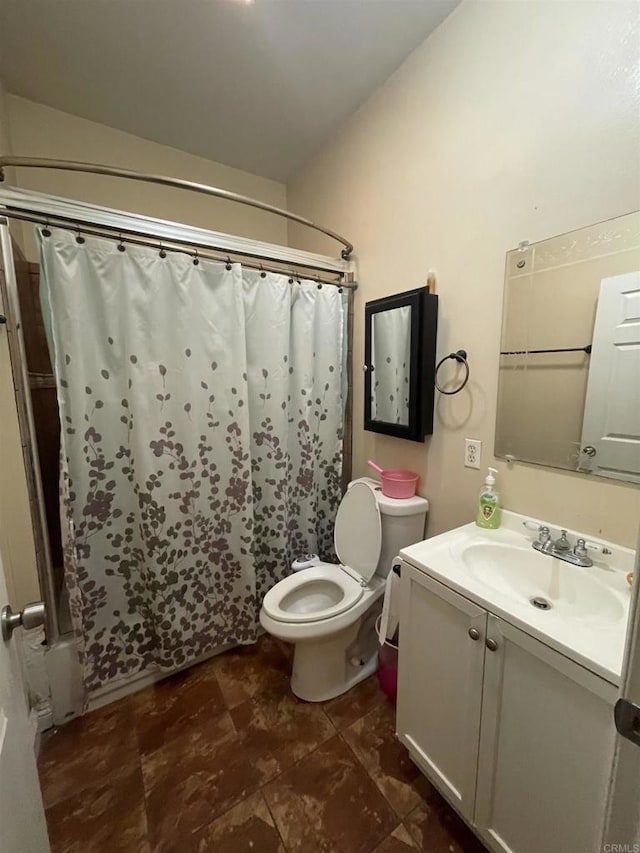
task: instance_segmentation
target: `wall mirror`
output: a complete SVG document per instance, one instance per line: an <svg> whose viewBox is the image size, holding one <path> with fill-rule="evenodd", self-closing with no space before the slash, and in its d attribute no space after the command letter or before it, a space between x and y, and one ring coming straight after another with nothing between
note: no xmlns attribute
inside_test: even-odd
<svg viewBox="0 0 640 853"><path fill-rule="evenodd" d="M433 429L434 373L437 324L437 297L424 287L369 302L365 305L365 429L421 442Z"/></svg>
<svg viewBox="0 0 640 853"><path fill-rule="evenodd" d="M640 484L640 212L633 213L507 252L495 449L498 456Z"/></svg>

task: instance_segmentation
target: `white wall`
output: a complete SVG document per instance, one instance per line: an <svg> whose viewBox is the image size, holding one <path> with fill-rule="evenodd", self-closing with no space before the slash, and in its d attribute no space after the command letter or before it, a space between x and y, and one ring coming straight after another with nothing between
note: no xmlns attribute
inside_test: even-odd
<svg viewBox="0 0 640 853"><path fill-rule="evenodd" d="M464 436L483 440L482 468L492 465L505 253L523 240L535 241L640 208L640 104L638 90L638 4L627 2L465 0L359 111L339 134L287 188L291 210L329 225L354 241L360 269L355 322L354 473L364 475L369 456L384 466L412 467L421 474L421 491L432 500L429 533L436 533L472 519L483 474L462 467ZM440 356L463 346L469 353L472 379L463 394L438 399L433 439L421 445L362 431L364 301L424 284L430 268L436 269L440 304L438 350ZM640 489L526 465L498 463L499 483L506 507L635 546L640 514ZM332 245L291 226L291 244L316 251L336 251ZM553 412L540 412L541 428L552 428Z"/></svg>
<svg viewBox="0 0 640 853"><path fill-rule="evenodd" d="M284 184L185 153L13 95L7 95L6 102L14 155L96 162L151 173L164 174L216 186L256 198L279 207L286 208L286 190ZM274 215L227 201L193 193L113 178L51 171L18 169L17 182L21 188L32 189L242 236L279 244L287 243L287 221ZM38 260L30 230L25 228L25 249L29 260Z"/></svg>

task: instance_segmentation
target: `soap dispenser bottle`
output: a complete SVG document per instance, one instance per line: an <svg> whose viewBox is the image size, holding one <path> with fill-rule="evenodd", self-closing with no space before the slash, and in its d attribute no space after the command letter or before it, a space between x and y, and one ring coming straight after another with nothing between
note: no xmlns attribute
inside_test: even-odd
<svg viewBox="0 0 640 853"><path fill-rule="evenodd" d="M497 474L497 469L489 467L485 482L480 491L478 513L476 519L476 526L487 529L496 529L500 527L501 521L501 509L499 505L499 497L495 487L495 474Z"/></svg>

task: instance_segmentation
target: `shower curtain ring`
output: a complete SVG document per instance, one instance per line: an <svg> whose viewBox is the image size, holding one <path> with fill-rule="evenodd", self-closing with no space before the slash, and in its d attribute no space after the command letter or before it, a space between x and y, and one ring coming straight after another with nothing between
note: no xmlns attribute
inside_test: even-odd
<svg viewBox="0 0 640 853"><path fill-rule="evenodd" d="M163 259L166 258L167 254L161 243L159 245L159 257Z"/></svg>
<svg viewBox="0 0 640 853"><path fill-rule="evenodd" d="M51 232L49 228L49 223L48 219L45 219L44 227L41 232L44 237L49 237L51 236Z"/></svg>
<svg viewBox="0 0 640 853"><path fill-rule="evenodd" d="M119 235L119 242L117 247L118 251L123 252L127 251L126 250L126 249L122 235Z"/></svg>
<svg viewBox="0 0 640 853"><path fill-rule="evenodd" d="M232 264L231 260L229 256L227 256L226 267L226 268L228 271L232 269Z"/></svg>
<svg viewBox="0 0 640 853"><path fill-rule="evenodd" d="M80 229L77 230L76 238L76 242L79 244L83 244L85 243L85 239L82 235L80 231Z"/></svg>
<svg viewBox="0 0 640 853"><path fill-rule="evenodd" d="M289 284L293 284L294 283L293 272L294 271L290 271Z"/></svg>
<svg viewBox="0 0 640 853"><path fill-rule="evenodd" d="M264 265L260 264L260 274L261 278L266 278L267 273L264 271L263 266Z"/></svg>
<svg viewBox="0 0 640 853"><path fill-rule="evenodd" d="M322 289L322 284L320 281L319 275L316 276L317 287L319 290Z"/></svg>
<svg viewBox="0 0 640 853"><path fill-rule="evenodd" d="M196 248L193 262L194 267L199 265L199 261L198 252Z"/></svg>

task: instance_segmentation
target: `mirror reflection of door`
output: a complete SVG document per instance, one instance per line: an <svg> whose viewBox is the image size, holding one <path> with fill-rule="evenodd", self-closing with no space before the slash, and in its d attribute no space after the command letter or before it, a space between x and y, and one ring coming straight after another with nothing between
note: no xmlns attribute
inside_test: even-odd
<svg viewBox="0 0 640 853"><path fill-rule="evenodd" d="M640 483L640 271L602 279L598 300L583 421L580 469L617 479Z"/></svg>
<svg viewBox="0 0 640 853"><path fill-rule="evenodd" d="M406 426L409 422L410 368L411 356L411 306L407 305L374 314L372 321L372 350L371 415L374 420Z"/></svg>

